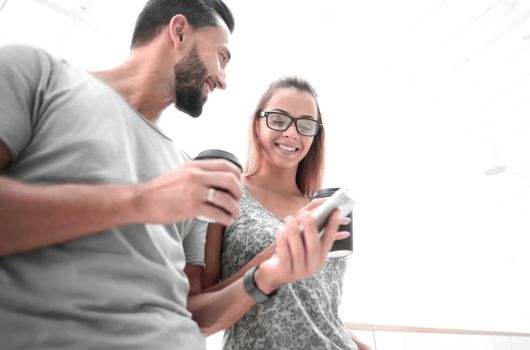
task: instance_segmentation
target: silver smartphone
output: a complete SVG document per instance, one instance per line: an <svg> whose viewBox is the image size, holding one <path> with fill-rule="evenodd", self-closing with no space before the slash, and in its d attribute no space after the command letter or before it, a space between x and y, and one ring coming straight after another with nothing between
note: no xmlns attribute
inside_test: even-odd
<svg viewBox="0 0 530 350"><path fill-rule="evenodd" d="M330 216L337 208L340 212L341 219L349 214L352 210L355 203L352 197L350 192L346 189L340 188L333 195L329 197L319 206L313 211L311 215L316 221L319 232L319 236L321 237L328 222Z"/></svg>

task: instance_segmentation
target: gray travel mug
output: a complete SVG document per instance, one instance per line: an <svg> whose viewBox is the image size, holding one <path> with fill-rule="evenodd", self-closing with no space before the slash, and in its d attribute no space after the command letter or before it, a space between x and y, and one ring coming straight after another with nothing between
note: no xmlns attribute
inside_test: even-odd
<svg viewBox="0 0 530 350"><path fill-rule="evenodd" d="M238 167L240 171L242 171L242 167L237 157L229 152L217 149L209 149L201 152L193 159L198 160L221 159L229 160L229 161ZM211 223L215 222L213 219L202 216L198 217L198 219ZM215 188L215 190L227 192L223 189Z"/></svg>
<svg viewBox="0 0 530 350"><path fill-rule="evenodd" d="M347 231L351 233L347 238L339 240L335 240L329 253L327 257L334 258L344 257L353 254L353 228L352 221L349 223L344 225L340 225L338 231ZM334 193L340 188L326 188L315 192L310 196L310 200L329 197ZM352 211L347 216L351 221L352 217Z"/></svg>

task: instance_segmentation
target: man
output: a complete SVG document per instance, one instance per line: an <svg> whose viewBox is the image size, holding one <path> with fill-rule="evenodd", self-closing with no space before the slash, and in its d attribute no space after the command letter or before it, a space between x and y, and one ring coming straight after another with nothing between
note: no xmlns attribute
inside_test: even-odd
<svg viewBox="0 0 530 350"><path fill-rule="evenodd" d="M205 349L204 338L186 307L189 287L184 271L184 265L203 264L205 224L192 218L205 216L227 226L238 215L241 186L238 170L226 161L191 162L156 125L161 112L170 105L194 117L199 116L210 92L226 88L225 69L230 59L228 43L234 24L232 14L221 0L149 0L139 16L133 36L131 54L122 64L110 70L92 73L77 69L39 49L14 45L0 49L0 336L3 349ZM269 293L282 284L312 274L319 266L312 254L320 256L328 251L339 221L335 216L322 242L317 237L314 221L305 214L289 226L278 244L277 253L256 273L252 281L262 292ZM251 307L253 300L240 280L208 300L202 307L212 308L212 319L222 317L223 308L239 305L243 301ZM301 243L298 225L304 225L306 245Z"/></svg>

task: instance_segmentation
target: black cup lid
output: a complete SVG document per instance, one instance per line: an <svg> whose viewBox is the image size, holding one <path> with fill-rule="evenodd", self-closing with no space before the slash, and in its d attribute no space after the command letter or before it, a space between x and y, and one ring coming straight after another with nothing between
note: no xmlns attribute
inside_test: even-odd
<svg viewBox="0 0 530 350"><path fill-rule="evenodd" d="M338 190L341 188L324 188L326 189L321 189L315 192L310 196L310 200L316 199L317 198L321 198L328 197L332 195Z"/></svg>
<svg viewBox="0 0 530 350"><path fill-rule="evenodd" d="M229 152L217 149L209 149L201 152L195 157L195 160L208 159L223 159L227 160L231 162L235 165L242 171L242 167L237 157L231 153Z"/></svg>

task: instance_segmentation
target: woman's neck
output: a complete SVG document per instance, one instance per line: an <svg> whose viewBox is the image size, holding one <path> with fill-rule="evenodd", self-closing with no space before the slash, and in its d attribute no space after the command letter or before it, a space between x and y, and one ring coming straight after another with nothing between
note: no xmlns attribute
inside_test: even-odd
<svg viewBox="0 0 530 350"><path fill-rule="evenodd" d="M296 168L290 169L283 169L272 171L264 167L258 172L259 173L249 176L244 176L243 181L246 186L257 187L263 190L269 191L284 195L302 195L296 184Z"/></svg>

